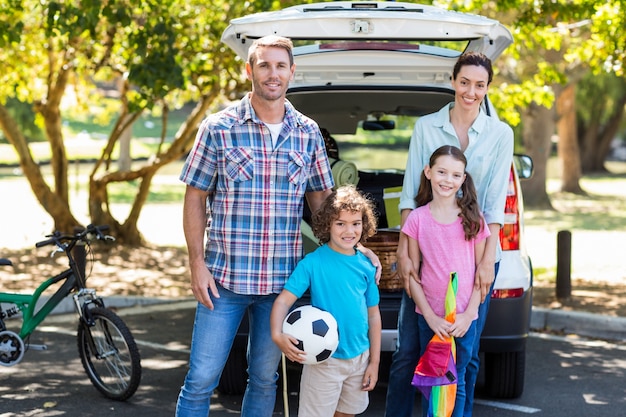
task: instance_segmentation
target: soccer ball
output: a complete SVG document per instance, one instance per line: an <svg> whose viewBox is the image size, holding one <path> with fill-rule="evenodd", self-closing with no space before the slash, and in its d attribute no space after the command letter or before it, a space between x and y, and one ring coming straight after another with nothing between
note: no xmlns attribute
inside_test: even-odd
<svg viewBox="0 0 626 417"><path fill-rule="evenodd" d="M305 305L297 308L288 314L283 323L283 333L293 336L299 341L297 347L306 353L306 360L302 363L312 365L317 364L326 360L336 351L339 341L337 323L334 317L328 312L309 305Z"/></svg>

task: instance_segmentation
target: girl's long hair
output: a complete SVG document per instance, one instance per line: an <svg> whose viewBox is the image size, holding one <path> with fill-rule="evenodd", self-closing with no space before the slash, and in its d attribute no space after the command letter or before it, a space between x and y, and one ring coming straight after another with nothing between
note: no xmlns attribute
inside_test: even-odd
<svg viewBox="0 0 626 417"><path fill-rule="evenodd" d="M483 225L480 209L478 203L476 189L471 175L465 170L466 178L462 185L456 198L456 202L461 211L459 215L461 218L466 240L471 240L479 233ZM429 166L433 167L439 157L447 155L463 163L466 168L467 164L467 159L461 150L455 146L445 145L435 150L431 156L429 162ZM422 169L419 189L415 200L418 207L425 205L433 200L432 184L426 177Z"/></svg>

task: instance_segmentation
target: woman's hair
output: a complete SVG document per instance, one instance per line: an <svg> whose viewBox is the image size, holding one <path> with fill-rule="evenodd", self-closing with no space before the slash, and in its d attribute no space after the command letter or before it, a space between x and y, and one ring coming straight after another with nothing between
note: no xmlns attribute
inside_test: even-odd
<svg viewBox="0 0 626 417"><path fill-rule="evenodd" d="M268 35L257 39L253 42L248 51L248 62L252 68L256 62L257 56L257 52L258 48L263 47L274 47L281 48L287 51L289 56L290 66L293 66L294 62L293 53L293 45L292 41L288 38L280 36L274 35Z"/></svg>
<svg viewBox="0 0 626 417"><path fill-rule="evenodd" d="M466 240L470 240L476 236L482 227L482 220L477 198L477 193L471 175L464 170L466 177L460 189L460 196L458 193L456 199L457 204L461 211L459 215L461 218ZM445 145L435 150L431 156L429 162L431 168L435 165L438 158L442 156L450 156L467 166L467 161L465 156L461 150L455 146ZM422 170L419 189L415 200L418 207L425 205L433 199L432 185Z"/></svg>
<svg viewBox="0 0 626 417"><path fill-rule="evenodd" d="M493 70L491 61L488 57L481 53L477 52L466 52L461 55L458 59L453 69L453 79L456 80L458 74L463 66L479 66L484 67L488 74L488 85L491 84L493 77Z"/></svg>
<svg viewBox="0 0 626 417"><path fill-rule="evenodd" d="M312 215L312 229L314 234L322 245L330 241L330 231L332 223L339 218L341 211L356 212L360 212L362 216L362 234L359 242L364 243L367 239L375 234L377 229L377 221L374 212L374 203L357 190L354 185L349 184L340 187L333 191L331 195L323 202L321 208Z"/></svg>

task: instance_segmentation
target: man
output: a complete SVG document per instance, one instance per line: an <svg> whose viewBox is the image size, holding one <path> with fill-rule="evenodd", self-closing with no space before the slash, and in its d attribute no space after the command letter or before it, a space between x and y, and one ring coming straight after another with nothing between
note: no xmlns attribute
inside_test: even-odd
<svg viewBox="0 0 626 417"><path fill-rule="evenodd" d="M317 210L334 185L320 130L315 122L298 112L284 97L295 70L291 40L276 36L267 36L254 41L249 50L245 73L252 83L252 90L238 103L205 119L179 178L187 184L183 212L183 227L188 249L192 291L198 302L192 340L189 370L178 398L176 416L208 416L211 393L216 388L242 317L248 310L250 321L248 364L249 381L243 399L241 415L245 417L272 416L276 393L277 370L281 353L270 337L270 314L274 300L302 255L300 224L305 196L312 211ZM204 238L208 200L211 223L205 250Z"/></svg>

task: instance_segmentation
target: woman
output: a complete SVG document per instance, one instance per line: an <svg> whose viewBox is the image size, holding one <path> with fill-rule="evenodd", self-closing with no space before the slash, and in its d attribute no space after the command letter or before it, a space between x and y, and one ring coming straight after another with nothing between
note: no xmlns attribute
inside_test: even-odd
<svg viewBox="0 0 626 417"><path fill-rule="evenodd" d="M499 241L499 232L504 220L504 208L513 153L513 133L510 126L486 114L481 106L493 77L491 61L483 54L471 52L460 55L453 69L452 86L455 92L454 102L450 103L437 112L423 117L416 122L411 139L400 204L403 224L411 210L416 207L415 198L420 182L420 175L434 150L444 145L456 146L462 150L468 162L467 170L475 181L480 209L488 225L490 235L486 240L484 255L476 267L476 284L480 285L481 299L476 326L476 340L466 374L466 399L464 417L472 416L474 389L479 367L479 343L489 304L491 290L498 269L501 252ZM404 281L405 291L401 304L398 323L398 340L391 367L387 397L386 417L412 416L414 389L410 384L420 351L417 318L415 305L410 296L409 283L410 278L419 282L419 272L413 267L408 256L406 237L401 234L398 250L398 272Z"/></svg>

